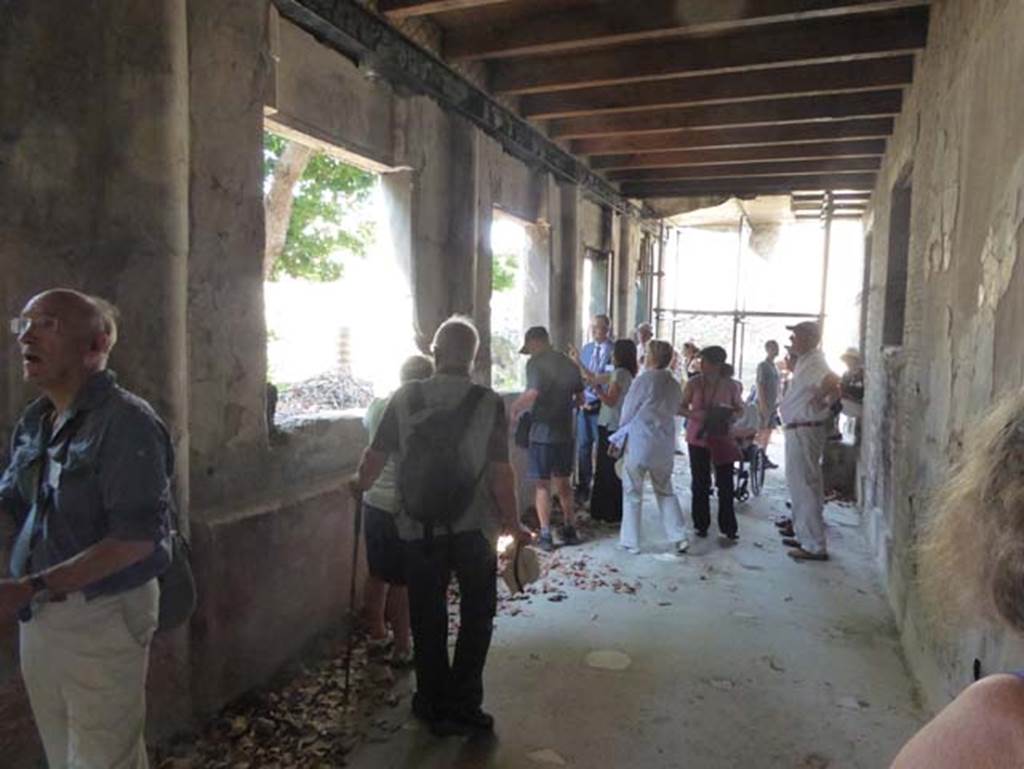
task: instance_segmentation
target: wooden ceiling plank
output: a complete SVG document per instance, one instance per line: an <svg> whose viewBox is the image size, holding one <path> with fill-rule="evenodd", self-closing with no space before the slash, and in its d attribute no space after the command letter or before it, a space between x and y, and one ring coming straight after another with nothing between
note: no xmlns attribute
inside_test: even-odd
<svg viewBox="0 0 1024 769"><path fill-rule="evenodd" d="M582 49L655 40L667 37L706 35L757 26L891 10L927 5L929 0L751 0L739 6L719 0L688 0L684 8L678 0L645 0L643 4L615 1L578 9L561 10L551 13L533 13L480 28L468 25L450 31L445 38L445 56L451 60L474 60L565 52Z"/></svg>
<svg viewBox="0 0 1024 769"><path fill-rule="evenodd" d="M620 188L623 195L631 198L680 197L723 194L730 195L784 194L799 190L811 191L820 190L857 190L870 191L874 187L877 177L875 173L852 173L848 174L830 174L720 179L699 179L651 182L635 182L623 183Z"/></svg>
<svg viewBox="0 0 1024 769"><path fill-rule="evenodd" d="M813 174L876 171L880 168L881 158L843 158L746 163L742 164L720 164L610 171L605 177L614 182L653 181L680 179L699 179Z"/></svg>
<svg viewBox="0 0 1024 769"><path fill-rule="evenodd" d="M595 170L620 170L638 168L674 167L718 163L741 163L756 161L839 158L844 157L875 157L884 155L886 144L885 139L828 142L816 142L781 145L759 145L698 150L688 150L596 156L589 165Z"/></svg>
<svg viewBox="0 0 1024 769"><path fill-rule="evenodd" d="M714 75L703 75L646 82L526 95L520 101L520 112L526 117L535 119L552 118L642 109L648 109L773 97L824 94L838 92L867 90L906 85L913 81L914 56L897 56L870 60L754 70Z"/></svg>
<svg viewBox="0 0 1024 769"><path fill-rule="evenodd" d="M465 10L510 2L508 0L378 0L377 8L379 12L384 13L389 19L396 20L439 13L448 11Z"/></svg>
<svg viewBox="0 0 1024 769"><path fill-rule="evenodd" d="M719 36L666 41L650 44L623 46L582 53L512 59L493 63L492 90L499 93L522 94L599 85L608 85L691 74L707 74L761 67L873 57L915 51L924 47L927 36L927 8L912 8L890 14L855 17L845 20L828 19L776 25L769 36L757 29Z"/></svg>
<svg viewBox="0 0 1024 769"><path fill-rule="evenodd" d="M640 110L628 112L559 119L548 122L548 134L554 139L574 139L594 136L672 131L684 128L715 128L728 126L759 125L874 116L893 116L899 114L902 106L902 92L898 90L887 90L808 97L799 97L674 108L657 111Z"/></svg>
<svg viewBox="0 0 1024 769"><path fill-rule="evenodd" d="M653 134L627 134L574 140L569 144L573 154L595 156L624 153L641 153L671 150L722 148L753 145L769 145L856 139L884 138L892 134L895 119L889 117L810 122L779 125L731 127L712 130L689 129Z"/></svg>

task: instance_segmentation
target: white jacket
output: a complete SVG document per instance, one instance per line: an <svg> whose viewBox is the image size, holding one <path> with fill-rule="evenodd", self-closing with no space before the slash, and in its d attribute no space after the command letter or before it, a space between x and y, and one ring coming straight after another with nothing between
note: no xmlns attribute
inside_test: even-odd
<svg viewBox="0 0 1024 769"><path fill-rule="evenodd" d="M682 400L682 389L679 383L667 369L649 369L642 372L631 385L622 408L619 430L610 437L610 441L617 446L626 445L626 460L629 464L658 469L671 469L674 461L675 441L675 418Z"/></svg>

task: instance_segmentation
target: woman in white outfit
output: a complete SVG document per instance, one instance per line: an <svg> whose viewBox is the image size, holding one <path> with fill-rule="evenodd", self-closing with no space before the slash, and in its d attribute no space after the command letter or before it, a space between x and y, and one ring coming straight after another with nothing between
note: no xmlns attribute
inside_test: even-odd
<svg viewBox="0 0 1024 769"><path fill-rule="evenodd" d="M645 356L645 369L630 387L622 408L619 430L612 436L610 443L625 450L623 480L624 507L619 546L637 554L640 549L642 521L642 498L644 479L649 473L664 529L680 553L688 548L687 533L680 504L672 484L672 475L675 445L674 418L680 406L682 395L681 386L668 369L674 351L667 341L651 340Z"/></svg>

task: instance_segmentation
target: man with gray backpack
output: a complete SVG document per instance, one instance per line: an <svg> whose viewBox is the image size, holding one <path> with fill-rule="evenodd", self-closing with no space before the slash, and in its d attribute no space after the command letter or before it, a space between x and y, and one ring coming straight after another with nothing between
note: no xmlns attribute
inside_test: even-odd
<svg viewBox="0 0 1024 769"><path fill-rule="evenodd" d="M472 383L470 376L479 345L478 333L469 319L454 316L439 326L432 343L436 372L430 379L408 383L395 393L349 487L356 495L371 487L391 455L395 455L399 509L396 522L404 546L417 685L412 708L436 736L463 734L493 729L493 718L482 710L483 694L482 675L490 643L496 606L497 536L505 531L525 543L533 535L519 522L513 471L510 466L506 416L502 399L490 389ZM460 600L460 626L453 660L448 658L448 589L452 574L457 578Z"/></svg>

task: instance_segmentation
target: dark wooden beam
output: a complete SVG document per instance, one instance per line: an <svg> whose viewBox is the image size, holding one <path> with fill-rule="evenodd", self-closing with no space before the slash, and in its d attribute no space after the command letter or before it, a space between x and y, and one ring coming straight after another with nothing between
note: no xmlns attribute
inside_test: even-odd
<svg viewBox="0 0 1024 769"><path fill-rule="evenodd" d="M873 173L853 173L849 174L835 174L719 179L707 179L622 183L621 192L631 198L674 197L685 197L709 195L725 195L748 196L763 194L785 194L797 190L872 190L877 176Z"/></svg>
<svg viewBox="0 0 1024 769"><path fill-rule="evenodd" d="M589 7L544 13L536 13L490 25L454 29L445 35L445 56L452 60L468 60L552 53L662 39L668 37L707 35L749 27L927 5L929 0L748 0L741 4L715 0L645 0L641 3L612 0Z"/></svg>
<svg viewBox="0 0 1024 769"><path fill-rule="evenodd" d="M781 145L767 145L709 149L688 150L597 156L592 159L591 168L598 170L613 170L675 167L692 165L732 163L744 163L754 161L805 160L835 158L879 157L884 154L886 143L884 139L832 142L816 142Z"/></svg>
<svg viewBox="0 0 1024 769"><path fill-rule="evenodd" d="M778 125L737 127L712 130L690 129L651 134L629 134L573 140L570 145L572 153L593 156L623 153L642 153L681 149L721 148L751 145L767 145L830 141L842 139L859 139L882 138L891 135L894 127L893 117L832 121L824 121Z"/></svg>
<svg viewBox="0 0 1024 769"><path fill-rule="evenodd" d="M902 90L886 90L808 97L798 97L673 108L656 111L642 110L552 120L548 125L548 135L560 139L617 134L648 133L686 128L713 128L742 125L758 125L873 116L890 116L899 114L902 106Z"/></svg>
<svg viewBox="0 0 1024 769"><path fill-rule="evenodd" d="M426 15L448 11L465 10L508 2L510 0L378 0L377 7L379 12L383 13L394 20Z"/></svg>
<svg viewBox="0 0 1024 769"><path fill-rule="evenodd" d="M722 35L609 48L592 52L513 59L493 63L492 90L500 93L521 94L646 80L701 73L707 74L759 67L876 57L921 49L926 44L928 8L911 8L887 14L875 14L847 19L826 19L775 25L769 34L757 29Z"/></svg>
<svg viewBox="0 0 1024 769"><path fill-rule="evenodd" d="M523 119L440 60L399 33L395 28L354 0L273 0L281 15L326 45L392 84L430 97L449 113L463 117L500 144L504 150L533 168L551 173L559 181L579 185L585 196L632 216L641 217L647 213L619 194L610 184Z"/></svg>
<svg viewBox="0 0 1024 769"><path fill-rule="evenodd" d="M641 109L649 109L770 97L795 96L869 90L905 85L912 82L914 60L912 55L867 60L754 70L731 73L697 76L527 95L521 98L520 111L524 116L535 119L563 117Z"/></svg>
<svg viewBox="0 0 1024 769"><path fill-rule="evenodd" d="M815 175L835 173L877 171L882 163L879 157L842 158L815 160L804 160L746 163L699 165L664 168L630 169L609 172L605 175L610 181L619 182L657 181L679 179L706 179L740 177Z"/></svg>

